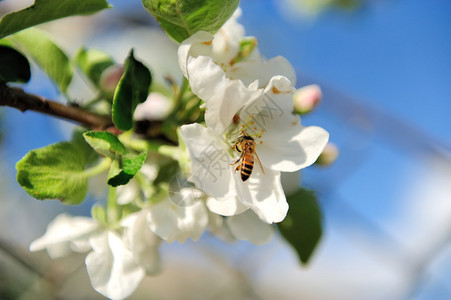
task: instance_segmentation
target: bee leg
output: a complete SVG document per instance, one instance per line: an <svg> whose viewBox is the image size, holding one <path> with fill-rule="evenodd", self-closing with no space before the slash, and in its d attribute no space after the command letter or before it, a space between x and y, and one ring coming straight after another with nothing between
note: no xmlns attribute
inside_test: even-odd
<svg viewBox="0 0 451 300"><path fill-rule="evenodd" d="M244 153L241 153L240 157L233 163L231 164L232 166L240 162L242 159Z"/></svg>
<svg viewBox="0 0 451 300"><path fill-rule="evenodd" d="M238 170L239 172L241 168L241 164L239 164L235 169L235 174Z"/></svg>

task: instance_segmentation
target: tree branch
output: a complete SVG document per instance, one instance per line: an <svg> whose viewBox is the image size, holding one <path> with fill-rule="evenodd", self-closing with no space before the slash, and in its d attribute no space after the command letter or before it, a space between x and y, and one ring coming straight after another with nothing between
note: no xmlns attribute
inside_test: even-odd
<svg viewBox="0 0 451 300"><path fill-rule="evenodd" d="M69 106L35 95L26 93L22 89L8 86L4 83L0 83L0 106L7 106L15 108L23 112L29 110L38 112L76 122L85 126L91 129L102 130L108 129L110 127L114 127L112 120L108 117L93 113L88 112L80 108L73 106Z"/></svg>

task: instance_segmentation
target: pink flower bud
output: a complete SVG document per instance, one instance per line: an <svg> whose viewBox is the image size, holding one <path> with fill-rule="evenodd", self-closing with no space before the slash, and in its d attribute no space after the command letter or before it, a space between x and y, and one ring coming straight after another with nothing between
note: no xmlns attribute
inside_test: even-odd
<svg viewBox="0 0 451 300"><path fill-rule="evenodd" d="M329 166L333 163L335 162L338 157L339 153L338 147L335 144L328 142L322 152L319 156L315 163L316 165L323 166Z"/></svg>
<svg viewBox="0 0 451 300"><path fill-rule="evenodd" d="M101 75L99 82L100 88L105 92L109 94L113 94L115 90L118 83L122 76L124 71L124 67L121 65L113 65L105 69Z"/></svg>
<svg viewBox="0 0 451 300"><path fill-rule="evenodd" d="M312 111L319 103L322 97L322 93L320 87L314 84L313 85L309 85L301 88L296 91L293 96L294 100L294 109L296 113L303 115L308 113Z"/></svg>
<svg viewBox="0 0 451 300"><path fill-rule="evenodd" d="M171 108L171 103L169 99L165 96L157 92L151 92L148 96L145 102L138 105L134 113L134 120L164 120L170 112Z"/></svg>

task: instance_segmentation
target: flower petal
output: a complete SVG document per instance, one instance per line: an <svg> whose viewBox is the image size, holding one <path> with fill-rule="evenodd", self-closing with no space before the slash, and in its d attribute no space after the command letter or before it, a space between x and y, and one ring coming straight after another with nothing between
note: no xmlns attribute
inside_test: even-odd
<svg viewBox="0 0 451 300"><path fill-rule="evenodd" d="M223 216L231 216L235 215L240 214L245 211L248 210L248 207L241 203L236 197L232 197L221 201L219 201L212 197L209 197L206 202L206 204L210 211Z"/></svg>
<svg viewBox="0 0 451 300"><path fill-rule="evenodd" d="M147 211L144 209L137 213L131 215L121 221L121 225L125 227L125 232L124 237L126 237L124 242L131 251L136 262L138 264L144 267L147 275L155 274L161 271L161 261L159 251L159 246L162 240L150 230L146 220Z"/></svg>
<svg viewBox="0 0 451 300"><path fill-rule="evenodd" d="M289 172L295 171L313 164L327 143L329 135L325 130L319 127L302 127L299 116L293 114L293 100L291 94L292 88L288 79L282 76L276 76L271 79L270 83L265 89L265 94L261 97L246 105L240 113L241 120L245 120L251 117L254 124L248 130L254 130L258 133L263 131L260 141L262 143L257 143L256 150L264 166L274 170Z"/></svg>
<svg viewBox="0 0 451 300"><path fill-rule="evenodd" d="M241 15L241 9L237 7L237 9L232 16L218 31L214 36L212 44L212 56L219 65L228 65L237 55L240 49L240 43L244 36L245 32L244 26L237 22L237 20Z"/></svg>
<svg viewBox="0 0 451 300"><path fill-rule="evenodd" d="M309 166L315 162L327 143L329 135L323 128L315 126L303 127L298 123L293 124L292 128L280 125L284 121L278 120L281 122L273 122L273 130L266 132L262 138L264 141L258 148L258 154L263 164L272 169L287 172L293 172ZM277 129L285 128L286 129L277 131Z"/></svg>
<svg viewBox="0 0 451 300"><path fill-rule="evenodd" d="M124 245L120 237L115 233L108 231L103 234L91 238L90 241L94 252L89 253L85 260L87 271L94 289L106 297L113 299L123 299L131 295L139 284L144 276L144 269L135 263L132 253Z"/></svg>
<svg viewBox="0 0 451 300"><path fill-rule="evenodd" d="M263 245L271 239L275 232L274 226L266 223L261 220L253 211L249 210L241 214L233 216L226 218L226 222L232 233L237 239L242 240L246 240L254 244L259 245Z"/></svg>
<svg viewBox="0 0 451 300"><path fill-rule="evenodd" d="M178 49L178 59L179 65L185 77L189 79L187 68L188 59L191 57L196 57L200 55L211 56L211 43L213 39L213 35L211 33L203 31L198 31L188 38L182 42Z"/></svg>
<svg viewBox="0 0 451 300"><path fill-rule="evenodd" d="M226 242L230 243L236 241L236 239L233 235L228 227L225 222L225 218L210 211L208 212L209 222L208 227L210 232L218 238Z"/></svg>
<svg viewBox="0 0 451 300"><path fill-rule="evenodd" d="M225 143L214 131L199 124L191 124L181 126L181 135L188 149L191 160L191 176L189 180L195 184L199 189L218 199L230 198L236 195L236 193L231 177L233 173L230 164L231 158L225 149L230 146Z"/></svg>
<svg viewBox="0 0 451 300"><path fill-rule="evenodd" d="M89 235L98 228L97 222L90 218L86 217L75 217L64 214L60 214L48 225L46 233L41 237L33 241L29 246L30 251L39 251L47 248L50 257L55 258L61 257L69 254L71 249L78 252L84 252L90 249L82 246L87 244L81 242L82 239L87 239ZM79 240L77 245L71 245L73 242Z"/></svg>
<svg viewBox="0 0 451 300"><path fill-rule="evenodd" d="M293 67L287 59L281 56L277 56L266 61L262 59L246 60L236 63L233 67L227 70L228 77L241 80L245 86L247 86L257 79L259 80L259 87L262 88L266 87L274 76L280 75L286 77L290 82L292 86L296 86L296 74Z"/></svg>
<svg viewBox="0 0 451 300"><path fill-rule="evenodd" d="M254 167L254 170L248 180L244 182L237 175L233 178L238 189L238 196L241 202L253 210L259 217L263 221L270 224L276 222L281 222L285 217L288 210L288 204L283 190L281 185L280 176L280 172L269 169L265 169L263 174L258 168Z"/></svg>
<svg viewBox="0 0 451 300"><path fill-rule="evenodd" d="M172 244L176 239L179 243L183 243L187 239L198 240L206 228L208 223L208 217L206 209L203 202L200 201L189 207L182 207L175 204L168 199L166 199L150 207L147 216L147 223L152 231L167 242Z"/></svg>
<svg viewBox="0 0 451 300"><path fill-rule="evenodd" d="M222 133L232 122L233 117L238 111L242 107L250 100L258 97L262 91L258 90L249 89L239 80L232 80L228 78L221 67L215 63L211 57L205 56L200 56L196 58L190 57L188 60L187 67L189 82L192 89L193 93L206 102L207 110L205 116L206 123L208 127L214 130L218 133Z"/></svg>
<svg viewBox="0 0 451 300"><path fill-rule="evenodd" d="M138 184L132 179L128 184L124 185L118 186L116 190L117 204L121 205L125 205L130 203L136 199L140 194L141 190Z"/></svg>

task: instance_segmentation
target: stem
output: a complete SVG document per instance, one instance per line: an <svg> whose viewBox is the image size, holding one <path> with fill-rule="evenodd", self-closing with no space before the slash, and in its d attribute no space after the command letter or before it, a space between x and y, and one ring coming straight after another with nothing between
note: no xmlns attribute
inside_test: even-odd
<svg viewBox="0 0 451 300"><path fill-rule="evenodd" d="M23 112L30 110L58 117L76 122L86 126L91 129L102 130L114 126L112 120L108 117L88 112L80 108L73 106L69 106L35 95L26 93L21 89L7 86L5 83L0 83L0 106L7 106L15 108Z"/></svg>
<svg viewBox="0 0 451 300"><path fill-rule="evenodd" d="M143 140L132 139L128 140L122 139L121 141L128 146L138 151L146 151L169 157L177 161L180 157L180 150L178 146L172 146L158 142L149 141Z"/></svg>
<svg viewBox="0 0 451 300"><path fill-rule="evenodd" d="M111 159L109 158L103 158L98 164L92 167L85 170L83 174L84 176L91 177L99 174L107 170L111 163Z"/></svg>
<svg viewBox="0 0 451 300"><path fill-rule="evenodd" d="M118 208L116 193L116 188L110 186L109 188L107 201L106 210L107 220L109 224L115 224L120 218Z"/></svg>

